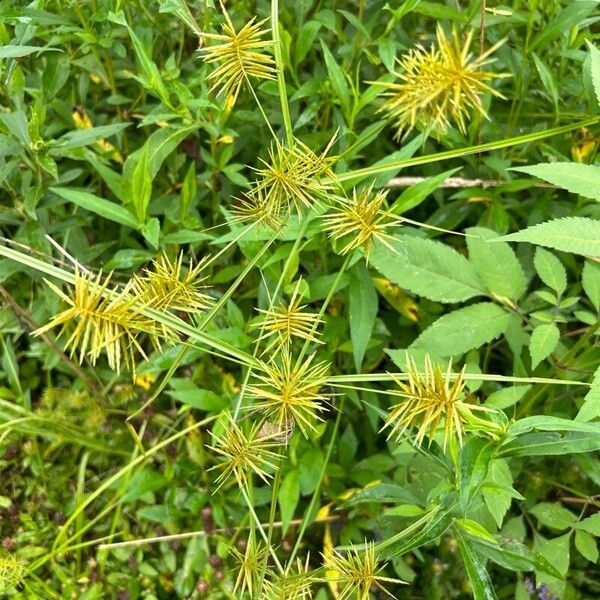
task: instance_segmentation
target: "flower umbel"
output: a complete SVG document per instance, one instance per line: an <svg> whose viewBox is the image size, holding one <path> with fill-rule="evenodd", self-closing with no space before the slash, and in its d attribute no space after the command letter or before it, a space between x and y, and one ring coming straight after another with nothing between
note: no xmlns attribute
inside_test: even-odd
<svg viewBox="0 0 600 600"><path fill-rule="evenodd" d="M222 430L217 433L211 432L213 440L210 448L223 459L209 470L218 469L222 471L216 480L218 489L233 475L239 486L247 486L249 474L256 473L266 484L272 476L270 472L277 470L277 460L280 455L271 449L280 445L273 435L260 436L261 423L254 424L248 434L244 433L228 412Z"/></svg>
<svg viewBox="0 0 600 600"><path fill-rule="evenodd" d="M408 378L406 382L393 377L400 389L397 393L404 398L404 401L392 407L382 429L389 428L388 440L392 437L400 439L408 429L418 427L414 443L419 447L426 436L431 440L440 422L444 422L443 441L443 449L454 435L461 444L465 424L474 419L473 411L492 412L489 408L464 402L464 367L452 382L451 360L448 366L445 375L439 367L434 367L430 357L426 354L423 373L419 372L414 360L407 357L408 371ZM490 429L495 425L490 422Z"/></svg>
<svg viewBox="0 0 600 600"><path fill-rule="evenodd" d="M238 31L236 31L226 10L221 3L225 19L221 34L202 33L203 37L221 42L213 46L209 46L201 49L205 61L209 63L220 63L216 69L208 75L208 80L213 83L211 90L219 89L218 96L222 93L230 94L235 101L244 83L250 84L250 78L261 79L273 79L276 74L275 62L271 56L264 54L264 50L272 46L272 41L260 39L267 33L269 29L261 29L266 20L256 22L255 16Z"/></svg>
<svg viewBox="0 0 600 600"><path fill-rule="evenodd" d="M249 397L257 400L251 408L263 412L267 420L276 423L279 429L290 428L296 423L306 437L308 431L315 429L314 420L321 420L317 413L327 410L323 405L328 399L319 392L326 383L329 365L324 362L313 364L315 353L308 357L300 364L294 364L288 349L284 350L278 357L262 365L262 373L254 373L254 382L247 388Z"/></svg>
<svg viewBox="0 0 600 600"><path fill-rule="evenodd" d="M144 307L130 292L131 286L120 289L110 287L110 274L103 281L101 272L96 276L76 272L74 289L71 295L67 295L51 282L46 280L47 285L70 306L54 317L49 323L33 332L33 335L39 335L57 326L62 325L61 336L73 321L75 326L65 345L65 350L70 350L71 355L78 353L80 363L86 355L94 366L102 351L106 353L109 366L119 372L122 363L135 369L136 353L146 358L144 351L138 340L140 332L148 333L154 346L159 347L158 328L155 323L141 314Z"/></svg>
<svg viewBox="0 0 600 600"><path fill-rule="evenodd" d="M324 556L324 566L328 578L336 582L340 588L338 600L346 600L354 596L359 600L369 600L371 590L376 589L391 598L395 598L383 585L389 583L402 584L407 583L401 580L386 577L380 574L386 565L380 565L375 555L375 547L373 542L368 542L363 552L353 548L345 555L338 551L334 551L330 556Z"/></svg>
<svg viewBox="0 0 600 600"><path fill-rule="evenodd" d="M388 190L383 190L373 193L372 185L359 191L353 189L352 198L335 197L331 209L324 217L325 229L334 240L342 239L344 243L339 253L344 255L362 246L367 260L373 240L380 241L393 251L396 251L386 240L392 237L386 232L391 228L400 224L400 220L387 210L385 203Z"/></svg>
<svg viewBox="0 0 600 600"><path fill-rule="evenodd" d="M462 43L455 30L452 35L452 41L448 39L443 29L438 25L437 32L437 46L428 50L420 45L399 60L400 73L395 73L402 83L377 83L386 89L385 94L388 98L381 108L394 120L399 134L407 133L416 126L444 132L453 121L464 134L470 111L477 110L483 117L489 118L481 102L481 95L486 92L498 97L504 97L485 82L507 75L484 70L484 66L494 61L490 56L503 42L497 43L475 59L469 51L473 36L472 30Z"/></svg>
<svg viewBox="0 0 600 600"><path fill-rule="evenodd" d="M187 271L183 266L183 252L175 261L172 261L164 254L152 262L152 269L146 269L143 276L134 276L132 283L132 293L144 304L148 305L157 310L169 310L190 313L204 310L210 307L212 303L212 298L201 291L207 287L201 284L207 278L201 274L207 261L202 260L193 267L191 259Z"/></svg>
<svg viewBox="0 0 600 600"><path fill-rule="evenodd" d="M263 353L269 352L271 350L288 346L293 338L298 338L317 343L322 343L315 335L316 328L322 321L318 314L304 311L305 306L301 305L300 288L302 280L300 279L297 283L288 304L281 304L277 307L273 307L267 310L259 309L257 310L265 316L254 327L260 327L262 332L258 339L260 341L265 339L272 338Z"/></svg>

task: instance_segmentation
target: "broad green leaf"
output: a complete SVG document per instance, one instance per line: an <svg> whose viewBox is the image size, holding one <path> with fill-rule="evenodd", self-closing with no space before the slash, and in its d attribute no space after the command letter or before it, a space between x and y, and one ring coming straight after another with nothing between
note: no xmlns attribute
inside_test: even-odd
<svg viewBox="0 0 600 600"><path fill-rule="evenodd" d="M547 24L539 28L539 32L533 39L528 49L530 51L534 50L539 47L546 47L548 43L556 37L566 32L572 27L581 22L584 18L598 7L597 2L591 1L573 1L567 6Z"/></svg>
<svg viewBox="0 0 600 600"><path fill-rule="evenodd" d="M29 131L27 118L24 112L20 110L9 112L0 112L0 120L6 127L23 145L31 145L31 139Z"/></svg>
<svg viewBox="0 0 600 600"><path fill-rule="evenodd" d="M125 208L119 205L99 197L87 192L64 188L56 187L51 187L50 191L75 204L106 219L137 229L139 224L135 217Z"/></svg>
<svg viewBox="0 0 600 600"><path fill-rule="evenodd" d="M557 346L560 336L560 332L557 326L553 323L547 323L536 326L532 332L529 345L529 350L532 362L532 368L535 369L539 363L551 354Z"/></svg>
<svg viewBox="0 0 600 600"><path fill-rule="evenodd" d="M556 578L560 578L561 574L545 557L516 540L504 537L496 544L490 544L480 540L472 540L473 547L484 557L505 568L515 571L529 571L534 570L543 571Z"/></svg>
<svg viewBox="0 0 600 600"><path fill-rule="evenodd" d="M377 503L400 503L413 504L418 503L418 499L405 487L397 484L387 483L380 483L365 488L347 500L342 506L353 506L362 503L372 502Z"/></svg>
<svg viewBox="0 0 600 600"><path fill-rule="evenodd" d="M517 171L526 173L565 189L573 193L588 198L600 201L600 166L586 164L573 162L556 162L552 163L544 163L523 167L516 167L512 169Z"/></svg>
<svg viewBox="0 0 600 600"><path fill-rule="evenodd" d="M532 56L541 81L544 87L548 93L554 105L557 106L558 102L558 89L552 73L546 64L533 52Z"/></svg>
<svg viewBox="0 0 600 600"><path fill-rule="evenodd" d="M314 20L310 20L302 25L295 43L295 50L294 61L296 66L305 58L312 46L315 38L322 24Z"/></svg>
<svg viewBox="0 0 600 600"><path fill-rule="evenodd" d="M583 217L566 217L542 223L517 232L497 238L491 241L510 241L527 242L556 249L562 251L593 257L600 256L600 221Z"/></svg>
<svg viewBox="0 0 600 600"><path fill-rule="evenodd" d="M489 291L498 296L516 300L520 298L526 290L527 282L522 267L513 250L505 243L488 244L487 240L497 238L497 233L489 229L481 227L472 227L466 230L469 235L466 240L469 251L469 258L475 267L479 276ZM500 268L502 275L498 276Z"/></svg>
<svg viewBox="0 0 600 600"><path fill-rule="evenodd" d="M582 530L577 530L575 533L575 546L582 556L591 562L595 564L598 560L599 555L596 542L590 534Z"/></svg>
<svg viewBox="0 0 600 600"><path fill-rule="evenodd" d="M130 125L129 123L116 123L111 125L101 126L78 130L69 131L56 141L56 145L51 148L51 153L58 153L64 150L85 146L93 143L97 141L111 136L121 131Z"/></svg>
<svg viewBox="0 0 600 600"><path fill-rule="evenodd" d="M509 408L521 400L524 395L531 389L532 385L515 385L515 386L503 388L492 393L487 399L485 403L488 406L503 409Z"/></svg>
<svg viewBox="0 0 600 600"><path fill-rule="evenodd" d="M350 90L344 72L335 59L323 41L321 39L321 45L330 82L340 103L344 115L348 118L350 114Z"/></svg>
<svg viewBox="0 0 600 600"><path fill-rule="evenodd" d="M36 53L40 53L50 51L55 51L62 52L62 50L58 48L32 46L22 45L24 46L15 45L5 45L0 47L0 59L11 58L21 58Z"/></svg>
<svg viewBox="0 0 600 600"><path fill-rule="evenodd" d="M466 258L450 247L440 242L407 235L403 235L389 241L395 252L378 242L374 244L369 257L369 263L388 279L402 288L435 301L449 303L464 301L476 296L485 294L485 288L477 274L474 267Z"/></svg>
<svg viewBox="0 0 600 600"><path fill-rule="evenodd" d="M353 353L356 370L360 372L362 363L375 323L378 307L378 297L369 272L362 261L355 265L350 274L350 284L348 288L349 302L349 322Z"/></svg>
<svg viewBox="0 0 600 600"><path fill-rule="evenodd" d="M567 286L567 276L565 268L559 259L552 253L542 248L537 247L534 258L534 266L540 278L544 283L555 291L558 296L562 295Z"/></svg>
<svg viewBox="0 0 600 600"><path fill-rule="evenodd" d="M583 268L582 277L582 282L583 288L586 294L596 311L600 312L600 264L592 261L586 261Z"/></svg>
<svg viewBox="0 0 600 600"><path fill-rule="evenodd" d="M147 211L152 193L152 178L150 174L148 153L149 155L149 147L146 143L142 149L141 154L133 171L131 181L128 187L131 193L130 199L135 213L139 222L145 223L147 216ZM125 183L128 183L126 178Z"/></svg>
<svg viewBox="0 0 600 600"><path fill-rule="evenodd" d="M598 367L594 375L592 382L592 386L586 395L582 406L576 417L576 420L586 422L600 416L600 367Z"/></svg>
<svg viewBox="0 0 600 600"><path fill-rule="evenodd" d="M596 97L598 103L600 103L600 51L588 41L588 45L590 49L591 74L591 78L595 93Z"/></svg>
<svg viewBox="0 0 600 600"><path fill-rule="evenodd" d="M298 470L294 469L287 474L284 478L279 491L278 500L281 515L282 529L282 535L286 534L289 524L293 517L300 498L300 490Z"/></svg>
<svg viewBox="0 0 600 600"><path fill-rule="evenodd" d="M553 539L545 539L539 535L534 537L533 549L544 557L548 563L552 565L555 572L558 571L561 577L557 577L544 568L540 569L536 569L536 578L549 585L549 591L554 592L559 598L563 598L564 586L564 579L568 572L570 560L570 542L571 534L568 533Z"/></svg>
<svg viewBox="0 0 600 600"><path fill-rule="evenodd" d="M406 188L398 198L394 202L390 208L390 212L395 214L400 215L416 207L432 193L449 177L455 173L461 168L456 168L441 173L437 175L416 183Z"/></svg>
<svg viewBox="0 0 600 600"><path fill-rule="evenodd" d="M530 432L535 430L540 431L567 431L596 434L600 435L600 423L582 423L559 417L548 415L537 415L521 419L511 424L508 430L509 436L515 436Z"/></svg>
<svg viewBox="0 0 600 600"><path fill-rule="evenodd" d="M167 482L166 478L159 472L149 468L143 468L133 475L128 485L125 493L121 500L125 503L134 501L140 498L149 492L153 492L158 490L165 486Z"/></svg>
<svg viewBox="0 0 600 600"><path fill-rule="evenodd" d="M461 513L466 515L470 505L474 499L480 497L480 489L488 474L489 465L493 458L497 447L495 443L486 440L482 438L474 437L466 441L460 450L459 479L459 498Z"/></svg>
<svg viewBox="0 0 600 600"><path fill-rule="evenodd" d="M230 402L225 398L209 390L200 388L191 381L184 379L171 379L170 384L173 389L168 391L167 394L176 400L184 404L203 411L219 411L229 406Z"/></svg>
<svg viewBox="0 0 600 600"><path fill-rule="evenodd" d="M432 352L443 357L457 356L488 343L501 335L509 323L510 315L496 304L483 302L450 312L442 316L423 332L413 343L410 347Z"/></svg>
<svg viewBox="0 0 600 600"><path fill-rule="evenodd" d="M600 433L572 432L540 432L525 434L503 445L501 451L502 456L522 457L541 456L552 456L592 452L600 450Z"/></svg>
<svg viewBox="0 0 600 600"><path fill-rule="evenodd" d="M470 537L465 534L458 525L454 525L453 531L457 541L463 562L465 566L471 585L471 590L474 600L496 600L497 597L495 593L493 584L485 566L485 562L482 557L478 554L471 544Z"/></svg>
<svg viewBox="0 0 600 600"><path fill-rule="evenodd" d="M587 532L597 537L600 537L600 513L597 512L593 515L583 520L576 524L576 528Z"/></svg>
<svg viewBox="0 0 600 600"><path fill-rule="evenodd" d="M535 516L541 524L547 527L559 530L570 528L577 522L577 516L561 505L547 502L541 502L532 507L529 512Z"/></svg>

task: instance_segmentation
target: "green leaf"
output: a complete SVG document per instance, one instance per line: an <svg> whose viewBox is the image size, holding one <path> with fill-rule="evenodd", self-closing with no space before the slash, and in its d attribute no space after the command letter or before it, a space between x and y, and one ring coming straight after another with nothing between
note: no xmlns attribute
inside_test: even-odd
<svg viewBox="0 0 600 600"><path fill-rule="evenodd" d="M502 445L501 456L523 457L542 456L552 456L572 454L592 452L600 450L600 433L582 432L541 432L524 434L515 439Z"/></svg>
<svg viewBox="0 0 600 600"><path fill-rule="evenodd" d="M562 530L573 527L577 520L577 516L567 509L558 504L546 502L541 502L530 509L530 513L534 515L542 525L553 529Z"/></svg>
<svg viewBox="0 0 600 600"><path fill-rule="evenodd" d="M287 474L283 480L279 492L278 499L280 510L282 526L282 536L286 534L289 524L293 517L300 498L300 489L298 472L295 468Z"/></svg>
<svg viewBox="0 0 600 600"><path fill-rule="evenodd" d="M413 343L410 347L432 352L442 357L457 356L488 343L502 334L510 322L510 314L495 304L487 302L483 302L450 312L441 317L423 332Z"/></svg>
<svg viewBox="0 0 600 600"><path fill-rule="evenodd" d="M492 393L486 400L485 405L488 406L503 409L509 408L521 400L524 395L531 389L532 385L515 385L515 386L503 388Z"/></svg>
<svg viewBox="0 0 600 600"><path fill-rule="evenodd" d="M362 261L355 265L350 274L350 284L348 288L349 300L349 322L353 353L356 370L360 372L362 363L375 323L378 307L378 297L369 272Z"/></svg>
<svg viewBox="0 0 600 600"><path fill-rule="evenodd" d="M544 87L548 93L553 103L556 107L558 103L558 89L552 73L546 64L533 52L532 56L541 81Z"/></svg>
<svg viewBox="0 0 600 600"><path fill-rule="evenodd" d="M165 486L167 482L166 478L161 473L149 468L143 468L132 476L127 487L125 494L122 498L122 502L131 502L140 498L149 492L153 492L158 490Z"/></svg>
<svg viewBox="0 0 600 600"><path fill-rule="evenodd" d="M523 167L516 167L511 170L527 173L573 193L588 198L600 201L600 167L598 166L572 162L556 162L552 163L544 163Z"/></svg>
<svg viewBox="0 0 600 600"><path fill-rule="evenodd" d="M582 274L582 282L583 288L586 294L596 311L600 312L600 264L592 261L585 261Z"/></svg>
<svg viewBox="0 0 600 600"><path fill-rule="evenodd" d="M555 291L558 296L562 295L567 286L567 277L565 268L559 259L550 252L538 247L536 250L534 258L534 266L540 278L544 283Z"/></svg>
<svg viewBox="0 0 600 600"><path fill-rule="evenodd" d="M144 223L146 220L148 207L152 193L152 179L149 168L149 145L145 144L133 171L129 187L131 194L130 199L135 213L139 222ZM125 185L129 181L125 178Z"/></svg>
<svg viewBox="0 0 600 600"><path fill-rule="evenodd" d="M492 581L485 567L485 562L475 550L470 541L469 537L463 533L459 527L455 525L453 529L459 548L471 585L471 590L474 600L497 600Z"/></svg>
<svg viewBox="0 0 600 600"><path fill-rule="evenodd" d="M344 115L348 118L350 114L350 90L344 72L335 59L323 41L321 39L321 45L330 81L333 88L342 108Z"/></svg>
<svg viewBox="0 0 600 600"><path fill-rule="evenodd" d="M154 217L148 220L141 226L140 231L145 238L154 248L158 248L160 233L160 222L158 218Z"/></svg>
<svg viewBox="0 0 600 600"><path fill-rule="evenodd" d="M70 131L61 137L56 141L56 145L51 148L51 153L54 154L64 150L85 146L93 143L99 140L112 136L126 128L131 124L128 123L115 123L115 124Z"/></svg>
<svg viewBox="0 0 600 600"><path fill-rule="evenodd" d="M568 572L570 560L570 540L571 534L567 533L559 537L549 540L545 539L541 536L535 536L533 546L534 550L543 556L548 563L552 565L554 574L557 570L560 576L556 577L553 573L549 573L546 568L536 569L536 575L538 580L548 584L552 592L558 593L560 598L564 597L562 592L564 589L564 579Z"/></svg>
<svg viewBox="0 0 600 600"><path fill-rule="evenodd" d="M598 367L595 372L592 382L592 386L586 395L582 406L576 417L576 421L581 421L586 422L600 416L600 367Z"/></svg>
<svg viewBox="0 0 600 600"><path fill-rule="evenodd" d="M510 241L527 242L556 249L562 251L594 257L600 256L600 221L583 217L565 217L535 225L524 230L497 238L491 241Z"/></svg>
<svg viewBox="0 0 600 600"><path fill-rule="evenodd" d="M22 45L24 46L15 45L6 45L1 47L0 48L0 59L11 58L21 58L36 53L40 53L50 51L62 52L62 50L58 48L32 46Z"/></svg>
<svg viewBox="0 0 600 600"><path fill-rule="evenodd" d="M532 332L529 345L529 350L532 362L532 368L536 368L538 364L553 352L557 345L560 337L560 332L557 326L553 322L536 326Z"/></svg>
<svg viewBox="0 0 600 600"><path fill-rule="evenodd" d="M464 301L476 296L485 294L485 289L472 264L463 256L453 249L443 243L408 235L402 235L389 242L397 252L392 251L384 245L378 242L374 244L369 257L369 263L388 279L402 288L434 301L449 303Z"/></svg>
<svg viewBox="0 0 600 600"><path fill-rule="evenodd" d="M591 74L591 78L595 93L596 97L598 103L600 103L600 51L588 41L588 45L590 50Z"/></svg>
<svg viewBox="0 0 600 600"><path fill-rule="evenodd" d="M592 563L597 563L599 555L596 542L590 534L582 530L577 530L575 533L575 546L582 556Z"/></svg>
<svg viewBox="0 0 600 600"><path fill-rule="evenodd" d="M371 502L378 503L392 503L396 504L400 503L413 504L419 503L417 497L403 486L397 484L387 483L381 483L367 487L350 498L342 505L345 507L354 506L361 503Z"/></svg>
<svg viewBox="0 0 600 600"><path fill-rule="evenodd" d="M24 112L20 110L9 112L0 112L0 120L7 128L23 145L31 145L31 139L29 131L27 118Z"/></svg>
<svg viewBox="0 0 600 600"><path fill-rule="evenodd" d="M515 254L508 244L502 243L488 244L486 240L496 238L498 234L490 229L479 227L472 227L466 230L469 235L466 240L469 251L469 258L475 267L479 276L490 292L498 296L516 300L522 296L527 286L527 281L520 263ZM501 268L502 276L498 275Z"/></svg>
<svg viewBox="0 0 600 600"><path fill-rule="evenodd" d="M595 513L595 514L583 520L576 524L576 529L582 530L587 532L597 537L600 537L600 513Z"/></svg>
<svg viewBox="0 0 600 600"><path fill-rule="evenodd" d="M219 411L229 406L230 402L225 398L209 390L199 388L191 381L183 379L171 379L170 384L174 389L167 391L168 395L172 397L176 400L184 404L203 411Z"/></svg>
<svg viewBox="0 0 600 600"><path fill-rule="evenodd" d="M545 47L551 40L567 31L572 27L579 23L590 13L599 7L595 1L576 1L572 2L547 24L540 26L540 32L533 39L528 49L530 51L534 50L538 47Z"/></svg>
<svg viewBox="0 0 600 600"><path fill-rule="evenodd" d="M314 20L310 20L302 25L295 44L295 50L294 61L296 66L305 58L312 46L315 38L322 24Z"/></svg>
<svg viewBox="0 0 600 600"><path fill-rule="evenodd" d="M119 205L99 197L87 192L57 187L51 187L50 191L79 206L104 218L132 228L137 229L139 224L135 217L125 208Z"/></svg>
<svg viewBox="0 0 600 600"><path fill-rule="evenodd" d="M455 173L461 168L456 168L441 173L437 175L416 183L410 186L402 192L390 208L390 212L395 214L400 215L416 207L432 193L449 177Z"/></svg>

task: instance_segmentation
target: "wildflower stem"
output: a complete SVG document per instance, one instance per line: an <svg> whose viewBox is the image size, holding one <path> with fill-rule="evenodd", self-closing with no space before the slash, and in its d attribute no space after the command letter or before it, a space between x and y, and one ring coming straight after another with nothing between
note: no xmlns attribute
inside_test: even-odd
<svg viewBox="0 0 600 600"><path fill-rule="evenodd" d="M267 126L273 138L277 141L277 137L268 118L258 97L255 91L253 86L251 85L247 75L244 73L245 78L252 95Z"/></svg>
<svg viewBox="0 0 600 600"><path fill-rule="evenodd" d="M285 78L283 56L279 31L278 4L278 0L271 0L271 22L274 50L277 72L277 79L283 120L286 133L287 142L290 147L294 144L293 128L289 108Z"/></svg>
<svg viewBox="0 0 600 600"><path fill-rule="evenodd" d="M349 171L336 175L337 181L342 182L356 180L361 180L368 177L388 172L392 173L406 167L422 165L440 161L509 147L521 144L535 142L550 137L570 132L600 122L600 117L594 117L571 124L540 131L533 132L523 135L458 149L454 149L414 158L410 158L379 165Z"/></svg>
<svg viewBox="0 0 600 600"><path fill-rule="evenodd" d="M337 435L344 406L345 397L342 397L338 410L330 440L325 457L314 492L309 505L307 509L293 549L287 563L288 567L292 565L300 547L304 535L308 527L313 521L312 515L315 509L316 505L320 498L320 493L325 474L334 446L337 440Z"/></svg>

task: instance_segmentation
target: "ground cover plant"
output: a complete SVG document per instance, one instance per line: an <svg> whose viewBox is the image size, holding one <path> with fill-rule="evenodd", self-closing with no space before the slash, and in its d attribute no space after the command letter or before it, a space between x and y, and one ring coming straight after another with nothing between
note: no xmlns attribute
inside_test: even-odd
<svg viewBox="0 0 600 600"><path fill-rule="evenodd" d="M321 1L97 0L0 1L0 540L0 595L13 598L370 600L379 598L590 599L600 596L597 539L600 534L600 348L600 167L597 153L600 128L600 10L596 1Z"/></svg>

